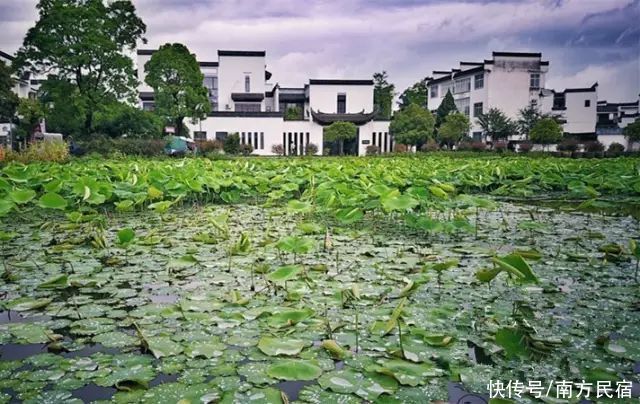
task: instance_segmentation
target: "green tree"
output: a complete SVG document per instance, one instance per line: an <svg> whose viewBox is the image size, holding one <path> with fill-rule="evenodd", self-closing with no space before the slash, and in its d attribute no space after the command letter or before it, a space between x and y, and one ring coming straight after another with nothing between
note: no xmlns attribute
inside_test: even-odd
<svg viewBox="0 0 640 404"><path fill-rule="evenodd" d="M636 142L640 142L640 119L637 119L636 121L632 123L627 125L623 130L623 134L628 140L631 146L632 143Z"/></svg>
<svg viewBox="0 0 640 404"><path fill-rule="evenodd" d="M470 123L467 117L463 113L455 112L446 116L444 122L438 130L437 136L439 141L446 144L450 148L455 144L467 136L470 129Z"/></svg>
<svg viewBox="0 0 640 404"><path fill-rule="evenodd" d="M357 135L357 129L356 125L350 122L346 122L338 121L324 128L324 137L325 141L332 142L338 142L339 146L339 154L343 156L344 150L344 141L347 140L355 139Z"/></svg>
<svg viewBox="0 0 640 404"><path fill-rule="evenodd" d="M240 138L238 133L232 133L227 136L224 140L223 145L223 149L226 154L232 155L236 155L240 153Z"/></svg>
<svg viewBox="0 0 640 404"><path fill-rule="evenodd" d="M295 107L290 107L286 109L284 116L284 120L301 120L303 117L303 113L302 109L298 106L293 106Z"/></svg>
<svg viewBox="0 0 640 404"><path fill-rule="evenodd" d="M390 127L390 132L393 136L396 143L418 146L429 139L433 138L435 120L431 112L423 108L416 104L411 104L403 110L398 111L394 114L394 118L391 122Z"/></svg>
<svg viewBox="0 0 640 404"><path fill-rule="evenodd" d="M486 135L491 136L493 141L501 139L505 139L510 135L516 132L516 125L500 110L496 108L491 108L491 109L477 118L479 124L482 128Z"/></svg>
<svg viewBox="0 0 640 404"><path fill-rule="evenodd" d="M529 136L531 141L535 143L546 145L557 143L561 141L563 136L563 129L553 118L542 118L532 128Z"/></svg>
<svg viewBox="0 0 640 404"><path fill-rule="evenodd" d="M11 73L11 68L0 61L0 122L9 122L13 121L16 110L18 106L18 96L13 92L14 82Z"/></svg>
<svg viewBox="0 0 640 404"><path fill-rule="evenodd" d="M415 83L410 87L406 89L400 94L398 103L401 110L407 107L412 104L415 104L427 110L428 105L427 86L427 79L425 78Z"/></svg>
<svg viewBox="0 0 640 404"><path fill-rule="evenodd" d="M516 123L520 134L524 135L528 139L530 133L535 124L543 117L535 105L530 105L526 107L519 110L517 122Z"/></svg>
<svg viewBox="0 0 640 404"><path fill-rule="evenodd" d="M204 77L194 55L183 44L175 43L162 45L145 65L146 77L145 82L154 89L155 112L159 115L164 117L175 126L176 134L184 135L184 118L189 116L192 120L205 119L211 107L208 97L208 91L203 84Z"/></svg>
<svg viewBox="0 0 640 404"><path fill-rule="evenodd" d="M458 112L458 110L454 100L453 96L449 90L440 104L436 111L436 122L435 126L438 128L444 123L446 116L451 113Z"/></svg>
<svg viewBox="0 0 640 404"><path fill-rule="evenodd" d="M81 136L84 131L84 127L85 105L77 87L71 82L67 80L61 80L56 77L50 77L40 86L39 93L39 97L43 105L46 123L48 131L52 132L61 133L67 136Z"/></svg>
<svg viewBox="0 0 640 404"><path fill-rule="evenodd" d="M126 136L130 138L158 138L162 137L164 124L163 119L151 112L142 110L133 106L122 103L111 103L103 108L96 116L95 128L98 133L105 134L113 138L122 136Z"/></svg>
<svg viewBox="0 0 640 404"><path fill-rule="evenodd" d="M18 135L22 140L29 140L32 135L36 132L39 124L44 116L44 112L41 103L36 99L23 98L19 100L19 104L17 109Z"/></svg>
<svg viewBox="0 0 640 404"><path fill-rule="evenodd" d="M145 32L147 27L136 14L135 6L128 0L122 0L107 2L100 0L40 0L37 6L39 16L35 26L29 29L13 64L19 70L40 73L55 71L60 79L67 80L77 88L77 96L82 98L84 109L84 130L87 135L92 132L94 115L100 106L108 101L127 98L134 99L137 82L132 60L126 53L132 51Z"/></svg>
<svg viewBox="0 0 640 404"><path fill-rule="evenodd" d="M388 75L386 71L381 71L383 72L373 74L374 88L374 105L377 109L377 117L381 119L388 120L391 118L392 108L392 103L395 91L395 86L388 82Z"/></svg>

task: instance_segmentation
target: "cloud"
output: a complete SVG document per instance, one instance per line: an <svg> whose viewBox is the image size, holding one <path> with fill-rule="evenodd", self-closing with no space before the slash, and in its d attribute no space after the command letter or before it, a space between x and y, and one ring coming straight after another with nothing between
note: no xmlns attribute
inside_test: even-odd
<svg viewBox="0 0 640 404"><path fill-rule="evenodd" d="M267 0L259 2L252 0L133 0L147 27L148 47L156 47L168 42L183 42L203 60L216 60L216 49L266 49L268 69L274 73L272 81L288 86L300 86L310 78L369 77L376 71L386 70L399 91L430 74L432 70L449 69L462 60L482 60L490 57L492 50L539 51L552 62L548 81L570 80L571 84L558 83L558 87L591 85L592 78L602 77L600 91L625 94L639 92L638 68L633 69L633 61L638 62L640 34L637 25L640 0L476 0L456 1L434 0L305 0ZM0 49L13 52L36 15L34 10L35 0L8 1L0 0L0 23L7 34L0 38ZM605 71L618 76L616 80L604 81Z"/></svg>

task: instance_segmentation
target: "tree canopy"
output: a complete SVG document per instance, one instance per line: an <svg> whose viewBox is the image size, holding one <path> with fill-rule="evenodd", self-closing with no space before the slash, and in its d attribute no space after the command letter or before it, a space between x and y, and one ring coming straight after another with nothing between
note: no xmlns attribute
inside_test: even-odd
<svg viewBox="0 0 640 404"><path fill-rule="evenodd" d="M449 147L458 142L467 135L470 129L470 123L467 117L463 113L455 112L446 116L444 122L440 127L438 131L438 140L443 143L447 144Z"/></svg>
<svg viewBox="0 0 640 404"><path fill-rule="evenodd" d="M11 122L14 118L15 113L18 105L18 96L12 91L14 86L14 81L11 75L11 68L0 61L0 122Z"/></svg>
<svg viewBox="0 0 640 404"><path fill-rule="evenodd" d="M415 104L425 109L428 107L427 87L426 83L427 79L424 78L403 91L400 95L398 104L399 104L400 109L404 109L410 105Z"/></svg>
<svg viewBox="0 0 640 404"><path fill-rule="evenodd" d="M563 129L553 118L543 118L536 123L531 130L529 137L532 142L545 145L557 143L561 141L563 136Z"/></svg>
<svg viewBox="0 0 640 404"><path fill-rule="evenodd" d="M394 114L394 118L390 125L390 132L394 137L394 141L397 143L417 146L425 142L433 136L435 121L432 113L416 104L411 104L403 110L398 111Z"/></svg>
<svg viewBox="0 0 640 404"><path fill-rule="evenodd" d="M324 137L325 141L332 142L339 142L339 154L342 155L344 151L344 141L354 139L357 135L357 126L350 122L337 121L339 122L334 122L330 125L324 128Z"/></svg>
<svg viewBox="0 0 640 404"><path fill-rule="evenodd" d="M15 67L20 71L29 71L44 74L54 74L60 79L67 80L77 88L77 95L84 106L84 130L87 134L92 132L94 114L101 105L114 100L134 97L137 83L133 62L126 52L134 50L138 40L142 40L147 27L136 14L135 6L128 0L105 2L101 0L40 0L37 6L39 16L35 26L29 29L14 62Z"/></svg>
<svg viewBox="0 0 640 404"><path fill-rule="evenodd" d="M39 93L39 97L44 107L44 112L48 131L81 137L84 131L85 118L85 105L77 87L71 82L67 80L61 80L54 77L51 77L40 86ZM98 110L103 108L103 106L98 106Z"/></svg>
<svg viewBox="0 0 640 404"><path fill-rule="evenodd" d="M143 110L127 104L115 102L106 106L96 115L96 132L113 137L125 136L136 138L158 138L162 136L164 122L159 116L151 112Z"/></svg>
<svg viewBox="0 0 640 404"><path fill-rule="evenodd" d="M627 125L623 130L623 133L626 138L630 141L628 142L640 142L640 119L637 119L636 121L632 123Z"/></svg>
<svg viewBox="0 0 640 404"><path fill-rule="evenodd" d="M207 90L203 84L204 77L194 55L183 44L175 43L162 45L145 65L146 77L145 82L154 89L155 112L164 117L175 126L176 134L184 135L184 118L189 117L193 120L206 118L211 108Z"/></svg>
<svg viewBox="0 0 640 404"><path fill-rule="evenodd" d="M512 120L505 115L502 111L496 108L491 108L491 109L477 118L479 124L482 128L486 135L491 136L492 140L503 139L516 132L516 127Z"/></svg>
<svg viewBox="0 0 640 404"><path fill-rule="evenodd" d="M373 74L374 88L374 105L377 109L377 117L386 120L390 119L392 112L392 104L395 91L395 85L388 82L388 75L386 71Z"/></svg>
<svg viewBox="0 0 640 404"><path fill-rule="evenodd" d="M436 127L440 127L445 120L446 116L451 113L458 112L457 105L456 107L455 101L450 91L447 91L447 93L439 106L436 111Z"/></svg>

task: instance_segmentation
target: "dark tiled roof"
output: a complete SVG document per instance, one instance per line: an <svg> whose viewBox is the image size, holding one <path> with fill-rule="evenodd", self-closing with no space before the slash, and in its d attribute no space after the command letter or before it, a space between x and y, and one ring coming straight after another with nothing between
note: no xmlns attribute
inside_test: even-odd
<svg viewBox="0 0 640 404"><path fill-rule="evenodd" d="M137 51L137 55L152 55L158 50L152 49L138 49Z"/></svg>
<svg viewBox="0 0 640 404"><path fill-rule="evenodd" d="M252 57L262 57L266 56L266 51L249 51L229 50L218 50L218 56L229 56Z"/></svg>
<svg viewBox="0 0 640 404"><path fill-rule="evenodd" d="M245 112L237 111L212 111L207 115L210 117L237 117L266 118L283 118L283 112L265 112L249 111Z"/></svg>
<svg viewBox="0 0 640 404"><path fill-rule="evenodd" d="M2 51L0 51L0 56L1 56L9 60L14 60L15 58L15 57L9 54Z"/></svg>
<svg viewBox="0 0 640 404"><path fill-rule="evenodd" d="M306 97L304 93L280 93L279 97L279 101L281 102L290 103L302 103L306 101Z"/></svg>
<svg viewBox="0 0 640 404"><path fill-rule="evenodd" d="M499 56L497 57L541 57L542 54L540 53L517 52L495 52L495 51L492 53L493 57Z"/></svg>
<svg viewBox="0 0 640 404"><path fill-rule="evenodd" d="M484 67L485 66L482 65L466 70L453 73L453 79L463 77L474 74L484 72ZM445 82L451 80L451 75L447 76L441 77L426 81L429 84L436 84L441 82Z"/></svg>
<svg viewBox="0 0 640 404"><path fill-rule="evenodd" d="M139 98L143 101L153 101L154 99L154 93L152 92L140 92L139 94Z"/></svg>
<svg viewBox="0 0 640 404"><path fill-rule="evenodd" d="M231 97L233 101L248 102L258 102L263 100L265 96L265 94L261 93L233 93L232 92Z"/></svg>
<svg viewBox="0 0 640 404"><path fill-rule="evenodd" d="M373 80L355 80L325 79L310 79L309 82L310 85L373 85Z"/></svg>
<svg viewBox="0 0 640 404"><path fill-rule="evenodd" d="M361 125L372 120L376 116L376 111L369 113L365 113L364 110L359 113L323 113L319 111L314 111L312 108L311 113L313 120L322 125L328 125L332 123L340 121L345 122L351 122L357 125Z"/></svg>
<svg viewBox="0 0 640 404"><path fill-rule="evenodd" d="M218 67L219 63L218 62L214 62L200 61L202 62L198 62L200 67Z"/></svg>

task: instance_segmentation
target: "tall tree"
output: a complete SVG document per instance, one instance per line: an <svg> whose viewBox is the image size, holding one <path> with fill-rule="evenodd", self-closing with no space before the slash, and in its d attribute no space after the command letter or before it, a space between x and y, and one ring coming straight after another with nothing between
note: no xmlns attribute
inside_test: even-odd
<svg viewBox="0 0 640 404"><path fill-rule="evenodd" d="M623 134L627 139L629 143L629 149L632 149L633 142L640 142L640 119L636 119L633 123L627 125L623 130Z"/></svg>
<svg viewBox="0 0 640 404"><path fill-rule="evenodd" d="M552 118L542 118L533 127L529 135L532 142L545 145L557 143L561 141L563 136L563 128Z"/></svg>
<svg viewBox="0 0 640 404"><path fill-rule="evenodd" d="M393 136L395 142L401 144L414 145L417 147L433 137L435 121L433 116L430 111L412 103L403 110L398 111L394 114L394 118L391 122L390 127L390 132Z"/></svg>
<svg viewBox="0 0 640 404"><path fill-rule="evenodd" d="M388 82L388 75L386 71L383 71L379 73L374 73L373 77L374 83L374 106L377 107L377 117L386 120L390 119L392 111L392 104L395 91L395 85Z"/></svg>
<svg viewBox="0 0 640 404"><path fill-rule="evenodd" d="M496 108L491 108L491 109L477 118L479 124L483 129L486 135L491 136L493 141L500 139L504 139L516 132L516 126L511 119L510 119L500 110Z"/></svg>
<svg viewBox="0 0 640 404"><path fill-rule="evenodd" d="M523 135L528 139L531 131L536 124L542 117L537 107L533 105L530 105L526 107L519 110L517 122L516 122L519 132Z"/></svg>
<svg viewBox="0 0 640 404"><path fill-rule="evenodd" d="M84 130L87 134L92 132L94 114L105 101L134 97L137 83L133 62L126 52L135 49L137 41L141 39L146 30L146 26L136 14L135 6L128 0L119 0L107 2L100 0L40 0L37 6L39 17L35 25L27 32L22 47L18 52L14 63L18 70L40 73L54 73L61 79L66 79L76 87L84 105Z"/></svg>
<svg viewBox="0 0 640 404"><path fill-rule="evenodd" d="M436 111L436 128L439 128L445 120L446 116L451 113L458 112L457 105L456 107L455 101L450 91L447 91L447 93L438 107Z"/></svg>
<svg viewBox="0 0 640 404"><path fill-rule="evenodd" d="M428 105L427 86L427 80L428 79L424 78L403 91L399 97L399 101L398 103L401 110L407 107L412 104L415 104L427 110Z"/></svg>
<svg viewBox="0 0 640 404"><path fill-rule="evenodd" d="M470 124L468 118L463 113L455 112L446 116L444 122L438 130L437 137L439 141L446 144L450 148L466 136L470 129Z"/></svg>
<svg viewBox="0 0 640 404"><path fill-rule="evenodd" d="M18 96L13 92L14 82L11 73L11 68L0 61L0 122L11 122L14 118L15 113L18 105Z"/></svg>
<svg viewBox="0 0 640 404"><path fill-rule="evenodd" d="M330 125L324 128L324 140L330 142L338 142L339 146L339 154L343 156L344 150L344 140L350 140L355 139L357 135L357 129L356 125L350 122L346 122L338 121L339 122L334 122Z"/></svg>
<svg viewBox="0 0 640 404"><path fill-rule="evenodd" d="M81 136L84 131L85 117L85 105L77 87L71 82L67 80L61 80L54 77L50 77L40 86L39 93L39 97L44 107L44 112L48 131L52 132L61 133L67 136Z"/></svg>
<svg viewBox="0 0 640 404"><path fill-rule="evenodd" d="M176 134L184 135L184 118L189 116L193 120L206 118L211 106L208 96L208 91L203 84L204 77L194 55L183 44L176 43L162 45L145 65L146 77L145 82L154 89L155 112L164 117L175 126Z"/></svg>

